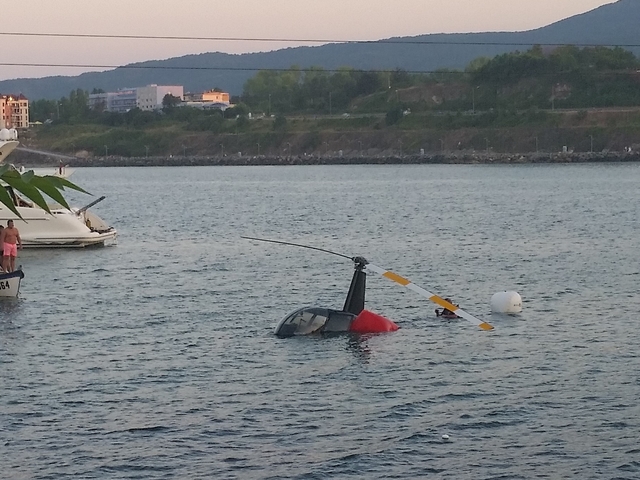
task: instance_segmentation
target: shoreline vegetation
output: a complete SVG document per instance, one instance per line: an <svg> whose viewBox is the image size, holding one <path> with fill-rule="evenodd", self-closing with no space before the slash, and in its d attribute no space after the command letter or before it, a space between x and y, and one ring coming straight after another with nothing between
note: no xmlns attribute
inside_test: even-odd
<svg viewBox="0 0 640 480"><path fill-rule="evenodd" d="M294 155L272 156L263 155L185 156L124 157L116 156L84 159L80 158L68 160L64 163L71 167L149 167L166 166L170 167L185 166L278 166L282 165L301 166L324 165L394 165L443 164L532 164L555 163L611 163L640 162L640 152L549 153L537 152L517 154L486 153L476 152L445 152L410 155L393 154L372 156L368 155Z"/></svg>
<svg viewBox="0 0 640 480"><path fill-rule="evenodd" d="M108 112L103 105L88 109L88 92L78 89L58 101L39 100L32 103L31 118L40 123L20 139L27 148L66 155L38 161L18 151L13 158L24 165L65 162L75 166L393 164L565 163L638 161L640 148L640 61L633 53L620 48L563 46L552 49L536 46L525 52L517 52L473 60L464 71L440 70L423 75L404 71L362 71L347 67L334 71L293 66L284 71L260 71L246 82L242 95L232 98L232 106L223 111L198 109L182 105L180 97L164 96L161 109L144 110L133 108L124 113Z"/></svg>

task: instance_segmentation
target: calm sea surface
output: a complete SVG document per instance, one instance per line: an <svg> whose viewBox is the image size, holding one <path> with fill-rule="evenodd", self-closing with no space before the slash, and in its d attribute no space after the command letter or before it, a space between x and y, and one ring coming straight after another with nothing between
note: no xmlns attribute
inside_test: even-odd
<svg viewBox="0 0 640 480"><path fill-rule="evenodd" d="M77 169L72 179L95 194L108 196L94 210L120 230L118 246L82 251L21 251L26 276L19 301L0 301L0 477L11 479L349 479L640 479L640 255L639 242L640 164L518 166L360 166ZM351 262L321 252L242 240L243 234L307 244L365 258L455 302L497 328L486 333L463 321L443 322L435 317L431 303L381 277L368 277L367 307L396 321L402 327L397 333L363 337L277 339L272 328L285 314L305 304L341 308L353 270ZM501 290L517 290L524 299L524 311L518 316L490 315L490 296ZM72 194L74 206L91 202L91 198Z"/></svg>

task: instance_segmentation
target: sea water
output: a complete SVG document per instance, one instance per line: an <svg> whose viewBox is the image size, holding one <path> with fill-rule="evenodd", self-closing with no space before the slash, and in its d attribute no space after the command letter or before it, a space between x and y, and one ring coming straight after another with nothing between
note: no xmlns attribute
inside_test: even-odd
<svg viewBox="0 0 640 480"><path fill-rule="evenodd" d="M13 479L120 478L312 479L347 478L527 479L531 478L638 479L640 474L639 242L640 165L632 164L555 165L226 167L77 169L71 179L96 195L108 197L93 210L119 230L118 246L83 250L27 250L19 253L26 275L19 300L0 302L0 477ZM348 260L321 252L240 239L244 235L305 244L369 260L461 305L466 310L496 327L487 333L463 321L442 321L434 315L435 305L383 278L368 276L367 307L396 321L402 328L393 334L279 339L272 332L281 317L303 305L342 308L354 267ZM523 298L523 313L516 316L490 314L490 296L502 290L516 290ZM94 198L71 193L74 206L83 206Z"/></svg>

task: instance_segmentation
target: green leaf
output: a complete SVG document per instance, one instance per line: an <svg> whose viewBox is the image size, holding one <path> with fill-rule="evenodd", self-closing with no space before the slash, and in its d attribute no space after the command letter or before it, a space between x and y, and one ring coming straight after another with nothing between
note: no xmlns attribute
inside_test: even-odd
<svg viewBox="0 0 640 480"><path fill-rule="evenodd" d="M30 170L25 173L21 175L23 181L29 183L31 180L35 175L34 171L32 170Z"/></svg>
<svg viewBox="0 0 640 480"><path fill-rule="evenodd" d="M40 177L52 182L58 189L64 189L64 187L67 187L77 191L86 194L93 195L85 190L64 178L49 175Z"/></svg>
<svg viewBox="0 0 640 480"><path fill-rule="evenodd" d="M3 186L0 186L0 202L7 207L16 215L21 219L22 217L17 210L15 206L11 197Z"/></svg>
<svg viewBox="0 0 640 480"><path fill-rule="evenodd" d="M58 189L50 182L48 180L38 176L31 179L31 185L43 192L56 202L63 206L65 208L69 210L70 208L67 202L64 197Z"/></svg>
<svg viewBox="0 0 640 480"><path fill-rule="evenodd" d="M18 178L10 174L14 172L9 172L0 178L19 192L23 194L46 212L51 213L49 208L45 200L38 189L32 185L24 182L18 173Z"/></svg>

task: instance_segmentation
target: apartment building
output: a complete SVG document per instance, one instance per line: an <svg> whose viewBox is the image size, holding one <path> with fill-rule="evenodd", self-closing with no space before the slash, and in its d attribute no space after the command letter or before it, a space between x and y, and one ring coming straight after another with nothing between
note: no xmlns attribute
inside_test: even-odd
<svg viewBox="0 0 640 480"><path fill-rule="evenodd" d="M8 95L0 94L0 129L13 129L25 129L29 127L29 103L27 98L23 94L15 95Z"/></svg>

